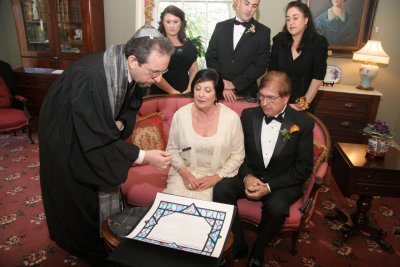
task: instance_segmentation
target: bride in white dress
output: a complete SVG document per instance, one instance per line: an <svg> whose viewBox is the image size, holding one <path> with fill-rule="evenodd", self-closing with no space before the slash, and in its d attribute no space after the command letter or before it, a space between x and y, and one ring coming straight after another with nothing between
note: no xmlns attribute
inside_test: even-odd
<svg viewBox="0 0 400 267"><path fill-rule="evenodd" d="M187 197L212 201L212 192L214 185L222 179L235 176L244 159L245 154L243 133L240 119L237 113L226 106L217 101L222 98L223 82L218 73L212 69L205 69L198 71L192 82L193 102L180 108L174 115L171 125L168 143L166 150L172 155L171 166L168 177L168 184L164 192Z"/></svg>

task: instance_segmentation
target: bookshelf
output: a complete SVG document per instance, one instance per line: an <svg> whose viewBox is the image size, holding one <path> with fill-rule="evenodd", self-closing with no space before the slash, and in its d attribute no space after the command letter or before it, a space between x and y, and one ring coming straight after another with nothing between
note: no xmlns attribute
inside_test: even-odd
<svg viewBox="0 0 400 267"><path fill-rule="evenodd" d="M74 61L86 54L106 49L105 48L104 12L103 1L81 0L12 0L12 4L21 54L21 59L23 67L37 67L59 69L64 69Z"/></svg>

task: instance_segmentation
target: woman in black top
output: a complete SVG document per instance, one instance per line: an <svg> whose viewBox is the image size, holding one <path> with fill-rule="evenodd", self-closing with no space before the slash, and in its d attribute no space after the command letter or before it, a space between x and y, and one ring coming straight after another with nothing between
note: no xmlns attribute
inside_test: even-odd
<svg viewBox="0 0 400 267"><path fill-rule="evenodd" d="M273 43L268 70L286 71L292 82L291 96L289 102L294 109L301 110L308 109L324 79L327 66L327 55L328 43L325 37L320 35L316 32L311 13L307 5L297 1L292 1L287 5L286 12L286 24L281 32L276 35L273 39Z"/></svg>
<svg viewBox="0 0 400 267"><path fill-rule="evenodd" d="M191 81L198 70L197 57L197 50L191 41L185 35L186 25L185 15L183 11L176 6L170 5L161 13L158 30L163 34L170 39L175 48L175 52L171 57L167 72L163 76L160 82L152 86L150 90L150 94L174 94L189 93Z"/></svg>

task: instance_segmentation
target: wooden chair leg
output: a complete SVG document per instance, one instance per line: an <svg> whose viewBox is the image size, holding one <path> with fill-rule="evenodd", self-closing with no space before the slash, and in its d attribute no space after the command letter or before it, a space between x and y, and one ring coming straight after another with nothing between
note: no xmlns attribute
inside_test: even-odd
<svg viewBox="0 0 400 267"><path fill-rule="evenodd" d="M30 123L28 126L28 136L31 144L34 144L35 143L32 137L32 127Z"/></svg>
<svg viewBox="0 0 400 267"><path fill-rule="evenodd" d="M292 233L291 244L290 252L292 255L296 255L297 253L297 243L300 231L298 230L297 230Z"/></svg>

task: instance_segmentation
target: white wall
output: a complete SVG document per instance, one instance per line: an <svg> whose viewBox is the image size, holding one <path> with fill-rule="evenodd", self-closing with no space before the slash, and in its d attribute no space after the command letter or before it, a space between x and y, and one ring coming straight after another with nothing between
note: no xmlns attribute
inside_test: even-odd
<svg viewBox="0 0 400 267"><path fill-rule="evenodd" d="M135 21L136 13L136 4L135 2L140 0L104 0L105 31L106 47L110 46L112 44L122 44L127 42L133 35L135 31L136 27Z"/></svg>
<svg viewBox="0 0 400 267"><path fill-rule="evenodd" d="M11 0L0 0L0 36L2 36L0 44L0 59L4 61L9 63L13 68L20 66L21 64L20 54L19 47L13 13L12 9Z"/></svg>
<svg viewBox="0 0 400 267"><path fill-rule="evenodd" d="M373 83L374 87L383 93L382 101L381 101L378 112L378 118L387 121L391 127L396 133L395 139L398 144L400 144L400 106L399 102L400 98L400 52L398 48L400 43L400 35L398 27L398 22L400 6L400 1L380 0L377 9L377 11L374 22L374 28L379 27L380 31L378 36L372 36L381 41L384 49L390 57L389 65L380 66L380 71ZM352 78L347 76L346 78ZM359 63L357 63L358 68Z"/></svg>
<svg viewBox="0 0 400 267"><path fill-rule="evenodd" d="M281 31L284 25L285 21L285 6L291 1L285 0L278 0L280 1L272 0L260 0L260 4L259 9L256 15L257 20L267 26L271 29L271 38Z"/></svg>

